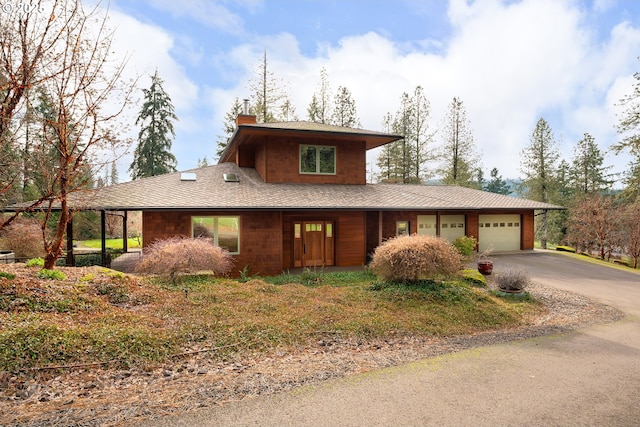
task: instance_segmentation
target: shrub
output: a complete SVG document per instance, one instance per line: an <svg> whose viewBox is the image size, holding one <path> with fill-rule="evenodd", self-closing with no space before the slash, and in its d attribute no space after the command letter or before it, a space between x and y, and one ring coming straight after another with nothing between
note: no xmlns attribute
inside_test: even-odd
<svg viewBox="0 0 640 427"><path fill-rule="evenodd" d="M527 273L520 269L511 267L501 272L494 277L499 290L506 292L521 292L531 283Z"/></svg>
<svg viewBox="0 0 640 427"><path fill-rule="evenodd" d="M202 271L209 271L216 275L225 275L234 267L234 260L228 252L213 243L211 239L203 238L190 238L178 236L162 240L155 241L145 252L142 258L136 266L136 271L142 273L167 275L175 285L179 273L196 273Z"/></svg>
<svg viewBox="0 0 640 427"><path fill-rule="evenodd" d="M0 278L5 278L11 280L15 279L16 278L15 274L6 272L0 271Z"/></svg>
<svg viewBox="0 0 640 427"><path fill-rule="evenodd" d="M26 263L26 266L29 267L44 267L44 259L40 257L36 258L29 259Z"/></svg>
<svg viewBox="0 0 640 427"><path fill-rule="evenodd" d="M17 219L5 228L0 236L0 247L5 248L14 252L16 258L30 258L44 255L44 250L42 236L42 230L40 225L36 220L30 219Z"/></svg>
<svg viewBox="0 0 640 427"><path fill-rule="evenodd" d="M477 243L477 240L473 237L465 236L461 236L456 238L452 243L459 253L465 257L470 258L474 254Z"/></svg>
<svg viewBox="0 0 640 427"><path fill-rule="evenodd" d="M56 270L41 269L36 275L37 277L41 279L56 280L62 280L66 279L66 276L62 271Z"/></svg>
<svg viewBox="0 0 640 427"><path fill-rule="evenodd" d="M371 266L375 274L388 281L405 281L414 282L426 278L432 278L436 276L454 274L462 268L463 258L453 245L444 239L430 236L416 235L409 236L399 236L386 241L375 250Z"/></svg>

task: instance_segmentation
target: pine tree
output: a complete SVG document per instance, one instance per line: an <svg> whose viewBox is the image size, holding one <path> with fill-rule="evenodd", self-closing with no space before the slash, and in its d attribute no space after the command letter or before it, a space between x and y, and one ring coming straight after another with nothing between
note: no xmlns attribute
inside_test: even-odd
<svg viewBox="0 0 640 427"><path fill-rule="evenodd" d="M521 169L525 176L523 183L523 188L525 196L530 199L542 202L548 203L552 201L554 196L554 185L556 166L559 156L551 128L544 118L540 118L537 123L530 140L530 145L523 150L521 162ZM548 212L544 210L537 232L541 242L542 248L546 249L548 237Z"/></svg>
<svg viewBox="0 0 640 427"><path fill-rule="evenodd" d="M434 133L429 130L428 122L430 114L430 105L423 93L422 87L417 86L412 97L407 93L403 93L400 100L400 107L393 117L389 112L385 117L385 126L388 132L404 136L401 140L384 146L378 157L377 165L380 169L379 180L383 182L400 183L421 183L428 179L432 176L427 167L428 162L434 160L435 156L428 154L433 150L428 150L428 144L432 141Z"/></svg>
<svg viewBox="0 0 640 427"><path fill-rule="evenodd" d="M264 51L263 61L259 64L256 76L250 81L251 101L250 112L255 115L258 123L266 123L290 120L297 120L293 106L285 89L285 84L277 80L273 72L269 70L268 65L266 51Z"/></svg>
<svg viewBox="0 0 640 427"><path fill-rule="evenodd" d="M129 169L132 179L136 179L164 174L176 171L176 158L171 152L172 139L175 135L173 121L178 119L169 96L162 87L163 80L159 77L157 71L151 78L152 83L149 89L143 89L144 97L144 103L135 124L141 124L141 129L138 135L138 145L134 153L134 159Z"/></svg>
<svg viewBox="0 0 640 427"><path fill-rule="evenodd" d="M477 175L478 166L473 166L479 162L478 156L475 151L474 141L470 126L463 103L459 98L454 97L449 107L448 113L446 117L443 136L444 140L441 156L443 163L439 171L443 177L442 182L449 185L458 185L468 187L477 187L477 182L473 174Z"/></svg>
<svg viewBox="0 0 640 427"><path fill-rule="evenodd" d="M360 128L361 126L358 116L355 101L352 99L350 91L346 87L340 86L335 96L333 110L331 117L330 123L337 126L356 128Z"/></svg>
<svg viewBox="0 0 640 427"><path fill-rule="evenodd" d="M224 134L218 136L217 141L217 148L216 155L219 159L226 148L228 143L236 128L236 120L237 116L243 112L243 106L240 101L238 97L236 97L233 102L229 110L225 115L223 125Z"/></svg>
<svg viewBox="0 0 640 427"><path fill-rule="evenodd" d="M624 97L620 100L620 104L627 108L620 120L617 126L617 130L619 134L623 135L623 140L612 147L618 152L628 148L632 154L636 156L640 156L640 73L634 73L635 82L632 93Z"/></svg>
<svg viewBox="0 0 640 427"><path fill-rule="evenodd" d="M308 117L309 121L320 123L328 123L331 116L331 107L330 103L331 97L331 91L326 69L323 67L320 73L320 82L317 91L313 94L312 99L307 109Z"/></svg>
<svg viewBox="0 0 640 427"><path fill-rule="evenodd" d="M116 161L113 161L111 164L110 174L109 178L109 182L112 186L113 185L117 184L119 181L119 174L118 174Z"/></svg>
<svg viewBox="0 0 640 427"><path fill-rule="evenodd" d="M585 133L583 138L577 144L574 150L574 157L569 172L571 185L576 195L580 194L584 195L607 190L611 187L612 181L608 180L604 172L611 167L603 167L604 157L600 151L593 137L589 133Z"/></svg>
<svg viewBox="0 0 640 427"><path fill-rule="evenodd" d="M490 172L491 180L484 186L484 190L489 192L506 195L510 194L510 189L506 182L499 174L498 169L494 167Z"/></svg>

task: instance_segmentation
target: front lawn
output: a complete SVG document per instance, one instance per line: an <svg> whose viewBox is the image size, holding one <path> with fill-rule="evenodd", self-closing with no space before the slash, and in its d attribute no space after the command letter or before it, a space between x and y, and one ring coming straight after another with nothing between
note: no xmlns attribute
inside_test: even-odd
<svg viewBox="0 0 640 427"><path fill-rule="evenodd" d="M455 336L515 326L523 323L528 315L544 309L532 299L515 300L501 299L461 278L442 283L424 282L418 285L380 283L368 272L327 273L314 272L270 278L271 283L261 279L232 280L200 275L184 277L178 288L161 281L127 275L100 267L76 268L60 268L67 277L62 280L47 280L38 278L39 269L16 264L0 267L6 274L0 277L0 370L15 372L35 367L103 362L125 366L139 365L146 366L167 361L173 355L189 351L206 351L206 356L218 360L233 356L242 357L309 346L325 337L341 340L412 336Z"/></svg>
<svg viewBox="0 0 640 427"><path fill-rule="evenodd" d="M101 249L102 243L100 239L93 239L91 240L77 241L78 247L83 247L95 249ZM123 239L106 239L106 247L109 249L123 249ZM128 246L130 249L135 248L140 248L141 244L138 238L128 238Z"/></svg>

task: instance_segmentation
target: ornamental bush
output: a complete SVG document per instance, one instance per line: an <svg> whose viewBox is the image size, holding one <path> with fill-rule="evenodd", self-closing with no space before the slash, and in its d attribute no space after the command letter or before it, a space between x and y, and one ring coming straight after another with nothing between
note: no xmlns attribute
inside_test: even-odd
<svg viewBox="0 0 640 427"><path fill-rule="evenodd" d="M5 228L0 235L0 249L13 251L16 258L32 258L42 256L45 254L42 235L42 230L40 225L36 220L30 219L17 219Z"/></svg>
<svg viewBox="0 0 640 427"><path fill-rule="evenodd" d="M463 268L463 257L453 245L444 239L436 237L419 235L393 237L376 248L372 259L371 268L375 274L388 281L414 282L425 279L431 279L439 276L455 274Z"/></svg>
<svg viewBox="0 0 640 427"><path fill-rule="evenodd" d="M155 274L168 276L175 285L179 274L184 273L192 274L203 271L211 272L215 275L225 275L233 268L235 261L227 251L214 244L212 240L207 238L191 238L179 236L156 241L145 250L142 258L136 266L136 271L140 273Z"/></svg>
<svg viewBox="0 0 640 427"><path fill-rule="evenodd" d="M469 258L473 256L477 244L477 240L473 237L465 236L460 236L452 242L454 246L464 257Z"/></svg>

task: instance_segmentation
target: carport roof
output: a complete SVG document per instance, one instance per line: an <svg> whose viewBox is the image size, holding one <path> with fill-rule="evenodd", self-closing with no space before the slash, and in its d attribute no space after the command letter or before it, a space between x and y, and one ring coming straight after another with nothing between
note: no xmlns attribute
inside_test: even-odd
<svg viewBox="0 0 640 427"><path fill-rule="evenodd" d="M105 187L99 190L72 194L69 202L73 209L100 210L240 210L269 209L274 210L295 209L395 210L521 210L564 209L559 206L456 186L371 184L355 185L265 183L253 168L241 168L232 163L223 163L192 170L161 175ZM226 182L223 174L236 174L240 182Z"/></svg>

